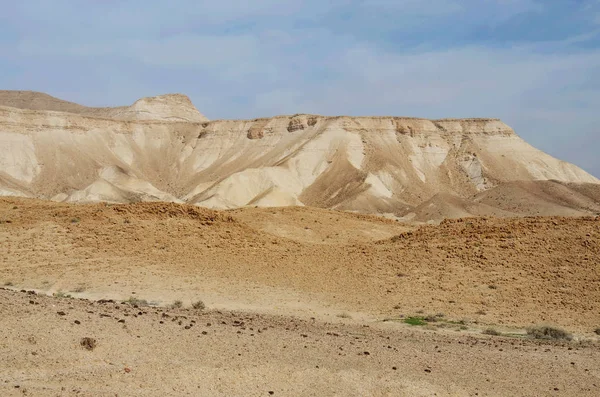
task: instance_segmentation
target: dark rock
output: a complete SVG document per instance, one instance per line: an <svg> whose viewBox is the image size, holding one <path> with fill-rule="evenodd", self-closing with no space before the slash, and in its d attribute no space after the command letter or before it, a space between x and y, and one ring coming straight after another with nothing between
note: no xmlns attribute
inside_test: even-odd
<svg viewBox="0 0 600 397"><path fill-rule="evenodd" d="M80 344L82 347L90 351L91 351L96 347L97 343L98 342L94 339L89 337L85 337L81 339Z"/></svg>

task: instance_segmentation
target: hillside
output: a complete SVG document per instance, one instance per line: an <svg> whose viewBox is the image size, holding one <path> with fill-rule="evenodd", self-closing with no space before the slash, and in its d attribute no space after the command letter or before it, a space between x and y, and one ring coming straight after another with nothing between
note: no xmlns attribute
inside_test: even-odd
<svg viewBox="0 0 600 397"><path fill-rule="evenodd" d="M531 192L546 188L538 182L553 180L564 188L547 190L539 200L555 203L542 213L548 215L580 215L599 213L600 194L594 186L600 181L576 166L556 159L530 146L498 119L431 120L397 117L330 117L311 115L278 116L269 119L209 121L197 111L186 96L172 95L141 99L130 107L110 108L87 108L37 93L2 91L0 97L0 137L3 143L0 151L0 194L49 199L70 202L105 202L169 201L222 209L250 206L307 206L399 216L405 219L428 219L416 214L428 200L455 197L470 209L458 211L458 215L535 215L537 210L512 210L509 202L527 199L534 208L539 197ZM577 193L577 203L549 197L555 194L564 197L583 190L589 193ZM513 183L526 183L517 189Z"/></svg>
<svg viewBox="0 0 600 397"><path fill-rule="evenodd" d="M17 198L0 198L0 240L4 249L0 261L0 282L46 292L86 290L82 297L126 299L134 290L139 298L162 302L177 299L189 302L200 296L212 307L241 308L273 313L332 317L347 310L357 318L382 318L426 312L430 314L441 313L458 320L465 318L485 324L520 326L544 323L556 324L571 330L589 333L600 324L597 308L600 300L600 217L580 217L482 218L447 220L436 226L411 226L378 217L309 208L247 208L230 211L218 211L175 203L99 204L78 205Z"/></svg>

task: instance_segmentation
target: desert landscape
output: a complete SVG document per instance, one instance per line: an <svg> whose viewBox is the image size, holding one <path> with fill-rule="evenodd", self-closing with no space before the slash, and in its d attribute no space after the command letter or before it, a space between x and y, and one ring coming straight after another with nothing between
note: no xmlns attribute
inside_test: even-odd
<svg viewBox="0 0 600 397"><path fill-rule="evenodd" d="M0 395L157 396L167 395L228 396L310 395L327 396L600 396L600 181L575 165L558 160L531 146L499 119L454 119L430 120L402 117L333 117L304 114L252 120L208 120L185 95L175 94L141 99L128 107L90 108L32 91L0 91Z"/></svg>

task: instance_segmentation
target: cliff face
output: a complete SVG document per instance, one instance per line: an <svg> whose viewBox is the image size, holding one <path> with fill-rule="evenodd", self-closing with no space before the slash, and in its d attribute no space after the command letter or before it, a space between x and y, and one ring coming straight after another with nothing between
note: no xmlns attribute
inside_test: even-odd
<svg viewBox="0 0 600 397"><path fill-rule="evenodd" d="M143 200L161 200L187 202L214 208L231 208L248 205L267 206L304 205L369 212L403 214L440 193L469 198L510 181L558 180L563 182L598 183L597 179L575 166L556 159L528 145L506 125L497 119L433 120L390 117L328 117L309 115L281 116L268 119L207 121L184 96L175 95L144 99L127 108L109 108L99 115L83 111L73 113L0 107L0 194L40 197L64 201L96 201L127 202Z"/></svg>

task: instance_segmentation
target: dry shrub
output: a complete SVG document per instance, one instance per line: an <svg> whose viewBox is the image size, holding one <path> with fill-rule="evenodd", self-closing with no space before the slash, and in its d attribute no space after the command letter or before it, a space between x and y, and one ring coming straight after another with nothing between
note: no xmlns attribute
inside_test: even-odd
<svg viewBox="0 0 600 397"><path fill-rule="evenodd" d="M204 310L206 307L204 303L200 300L196 301L197 302L192 303L192 308L198 310Z"/></svg>
<svg viewBox="0 0 600 397"><path fill-rule="evenodd" d="M176 300L174 303L169 306L169 308L174 309L182 308L183 306L183 302L180 300Z"/></svg>
<svg viewBox="0 0 600 397"><path fill-rule="evenodd" d="M531 327L527 329L527 334L531 337L538 339L563 340L572 340L572 335L565 331L559 328L548 326L537 326L535 327Z"/></svg>
<svg viewBox="0 0 600 397"><path fill-rule="evenodd" d="M488 328L483 331L483 334L495 336L498 336L502 334L498 331L492 328Z"/></svg>

